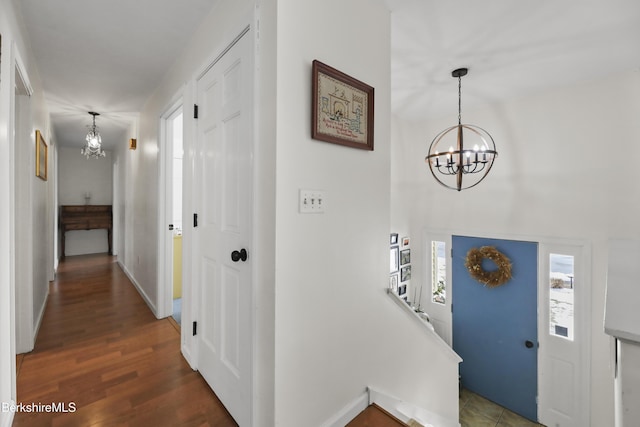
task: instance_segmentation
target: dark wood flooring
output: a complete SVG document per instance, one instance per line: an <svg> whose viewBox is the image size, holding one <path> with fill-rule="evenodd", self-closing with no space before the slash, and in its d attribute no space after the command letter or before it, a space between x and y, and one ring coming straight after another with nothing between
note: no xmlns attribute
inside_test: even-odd
<svg viewBox="0 0 640 427"><path fill-rule="evenodd" d="M348 423L346 427L395 427L408 426L375 404L372 404L359 414L355 419Z"/></svg>
<svg viewBox="0 0 640 427"><path fill-rule="evenodd" d="M180 335L174 323L167 319L157 320L113 258L106 255L68 257L60 264L55 282L50 283L50 293L42 323L33 352L17 356L17 397L20 404L61 405L75 412L17 412L12 426L136 426L209 426L224 427L237 425L200 375L191 369L180 353Z"/></svg>

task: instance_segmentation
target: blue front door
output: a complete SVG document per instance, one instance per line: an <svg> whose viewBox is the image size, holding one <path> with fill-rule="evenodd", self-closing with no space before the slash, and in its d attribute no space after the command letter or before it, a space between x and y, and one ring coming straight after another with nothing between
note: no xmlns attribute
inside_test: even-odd
<svg viewBox="0 0 640 427"><path fill-rule="evenodd" d="M452 236L452 262L453 348L464 359L460 366L461 381L464 387L533 421L537 420L537 243L479 238ZM512 264L512 279L503 285L493 288L486 287L471 277L465 266L465 261L468 251L483 246L493 246L509 258ZM496 265L485 259L483 266L485 270L494 270Z"/></svg>

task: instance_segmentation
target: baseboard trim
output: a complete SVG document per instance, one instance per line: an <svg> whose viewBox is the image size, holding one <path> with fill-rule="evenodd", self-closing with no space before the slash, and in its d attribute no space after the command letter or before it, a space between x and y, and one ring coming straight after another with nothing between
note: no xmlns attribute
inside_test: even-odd
<svg viewBox="0 0 640 427"><path fill-rule="evenodd" d="M36 324L34 328L33 335L33 344L32 349L35 345L35 341L37 338L41 324L43 319L47 304L49 295L49 291L47 291L47 293L45 297L42 305L40 309Z"/></svg>
<svg viewBox="0 0 640 427"><path fill-rule="evenodd" d="M369 403L369 394L367 389L362 394L352 401L333 416L322 424L321 427L343 427L346 425L368 407Z"/></svg>
<svg viewBox="0 0 640 427"><path fill-rule="evenodd" d="M186 344L187 343L182 343L181 348L183 357L187 362L193 371L197 370L197 367L193 361L190 349L189 348Z"/></svg>
<svg viewBox="0 0 640 427"><path fill-rule="evenodd" d="M117 262L120 267L128 278L132 283L138 292L152 312L155 317L159 319L157 310L155 306L151 301L142 288L131 273L119 259Z"/></svg>
<svg viewBox="0 0 640 427"><path fill-rule="evenodd" d="M438 414L408 403L401 400L389 394L378 389L368 388L369 398L369 404L376 404L403 422L407 423L411 420L419 421L422 425L427 425L437 427L460 427L459 421L445 418Z"/></svg>

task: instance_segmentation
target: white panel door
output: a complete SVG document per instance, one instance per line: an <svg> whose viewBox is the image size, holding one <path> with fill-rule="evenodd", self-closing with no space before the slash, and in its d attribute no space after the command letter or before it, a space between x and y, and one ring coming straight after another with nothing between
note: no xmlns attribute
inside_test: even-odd
<svg viewBox="0 0 640 427"><path fill-rule="evenodd" d="M198 193L194 197L198 215L198 223L194 230L196 249L196 277L199 282L200 296L199 318L197 326L198 352L198 368L205 379L240 426L251 426L252 398L252 279L251 275L252 211L252 150L253 142L252 53L251 33L246 33L229 48L197 82L197 103L198 107L197 132L196 180Z"/></svg>
<svg viewBox="0 0 640 427"><path fill-rule="evenodd" d="M588 263L584 247L575 245L541 244L539 260L540 266L539 337L540 350L539 367L539 423L552 427L580 427L589 425L590 367L589 353L590 349L590 284L587 267Z"/></svg>

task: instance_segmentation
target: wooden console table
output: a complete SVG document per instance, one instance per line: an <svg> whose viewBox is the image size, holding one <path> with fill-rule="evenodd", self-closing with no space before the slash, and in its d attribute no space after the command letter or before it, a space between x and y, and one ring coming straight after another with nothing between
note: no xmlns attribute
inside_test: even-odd
<svg viewBox="0 0 640 427"><path fill-rule="evenodd" d="M61 256L65 257L65 234L67 231L80 230L107 229L109 255L112 254L112 205L67 205L65 206L60 206L59 219L59 224L61 231Z"/></svg>

